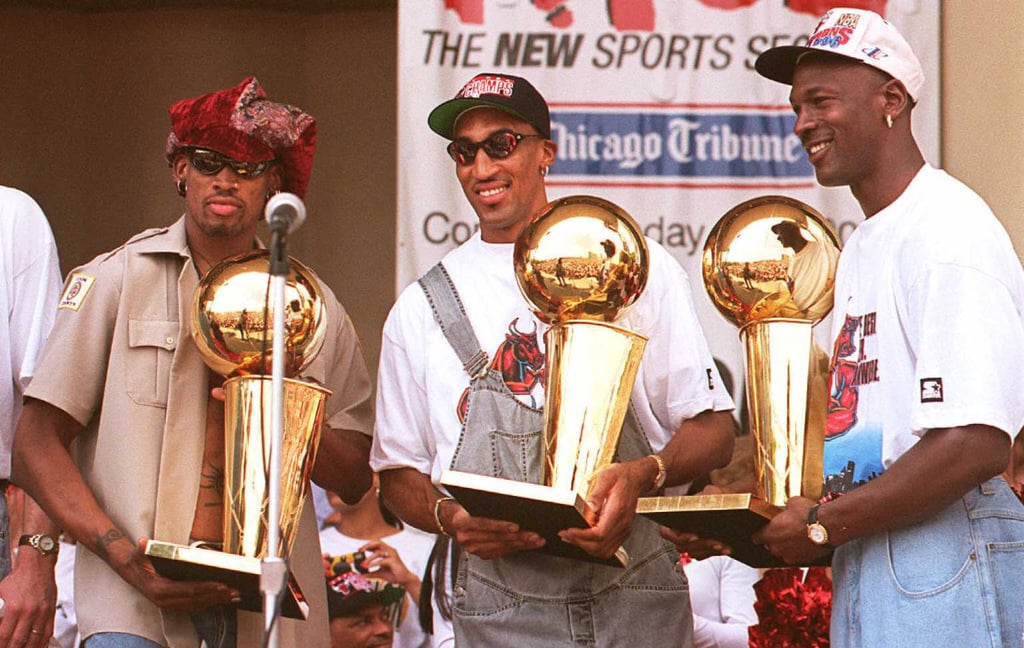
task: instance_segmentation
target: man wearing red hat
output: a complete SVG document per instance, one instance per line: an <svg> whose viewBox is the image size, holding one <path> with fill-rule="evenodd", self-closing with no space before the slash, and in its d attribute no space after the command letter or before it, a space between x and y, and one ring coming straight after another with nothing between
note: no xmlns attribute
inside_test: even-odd
<svg viewBox="0 0 1024 648"><path fill-rule="evenodd" d="M804 563L832 551L833 597L830 644L834 648L888 646L1020 646L1024 613L1024 510L1000 474L1008 464L1012 440L1024 424L1024 393L1019 384L1024 351L1024 273L1005 230L981 198L961 182L926 162L912 134L911 113L925 86L920 61L894 26L876 13L854 8L834 8L824 15L804 45L775 47L760 54L755 66L760 75L792 86L789 97L796 115L795 127L822 186L848 186L866 216L843 248L836 273L833 353L824 470L826 496L820 503L797 497L754 538L790 562Z"/></svg>
<svg viewBox="0 0 1024 648"><path fill-rule="evenodd" d="M260 642L263 615L234 611L239 592L221 583L172 581L158 576L136 542L144 537L182 544L220 540L224 454L224 405L210 395L221 379L209 372L190 337L189 316L193 294L200 279L214 264L258 246L257 227L268 198L280 189L304 196L311 170L316 131L315 119L297 108L268 100L256 79L248 78L237 86L173 104L166 156L177 192L184 198L185 215L173 225L138 234L119 248L73 271L67 280L54 331L38 367L16 435L15 478L79 544L76 586L79 626L88 648L159 646L196 648L202 638L210 648L236 646L254 646ZM329 325L324 346L303 376L332 389L313 478L348 501L356 502L372 482L367 463L371 425L370 382L350 320L330 290L321 282ZM307 622L280 621L282 645L327 646L327 621L315 524L309 505L302 518L290 566L312 607ZM76 438L76 465L66 448Z"/></svg>

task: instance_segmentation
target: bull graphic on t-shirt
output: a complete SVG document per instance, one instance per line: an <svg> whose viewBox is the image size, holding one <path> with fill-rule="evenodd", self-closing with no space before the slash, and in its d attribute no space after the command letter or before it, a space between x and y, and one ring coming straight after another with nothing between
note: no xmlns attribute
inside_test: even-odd
<svg viewBox="0 0 1024 648"><path fill-rule="evenodd" d="M855 337L862 318L847 315L841 330L835 342L830 367L830 390L828 402L826 429L826 437L835 437L846 433L856 422L858 391L856 377L858 364L856 356L858 349Z"/></svg>
<svg viewBox="0 0 1024 648"><path fill-rule="evenodd" d="M536 323L532 332L525 333L517 329L518 317L510 324L504 340L499 346L488 369L500 372L505 384L513 395L528 399L530 407L538 407L533 393L538 384L544 387L545 381L544 373L545 355L539 348ZM469 387L462 393L457 406L458 417L461 423L465 422L468 406Z"/></svg>

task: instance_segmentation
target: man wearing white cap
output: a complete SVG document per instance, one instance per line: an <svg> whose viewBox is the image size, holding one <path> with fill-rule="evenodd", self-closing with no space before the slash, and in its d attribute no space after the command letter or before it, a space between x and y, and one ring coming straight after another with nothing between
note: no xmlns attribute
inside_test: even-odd
<svg viewBox="0 0 1024 648"><path fill-rule="evenodd" d="M1006 233L983 200L962 183L925 162L911 131L911 113L925 86L919 61L898 31L876 13L836 7L824 15L805 46L776 47L760 54L755 69L767 78L792 85L790 100L797 117L795 127L822 186L849 186L867 218L850 237L840 258L835 287L834 338L824 467L826 494L820 503L798 497L754 539L790 562L806 561L833 551L834 590L831 646L931 646L950 641L959 646L1020 646L1024 609L1024 510L1000 475L1007 464L1011 440L1024 422L1024 394L1018 386L1024 359L1024 274Z"/></svg>

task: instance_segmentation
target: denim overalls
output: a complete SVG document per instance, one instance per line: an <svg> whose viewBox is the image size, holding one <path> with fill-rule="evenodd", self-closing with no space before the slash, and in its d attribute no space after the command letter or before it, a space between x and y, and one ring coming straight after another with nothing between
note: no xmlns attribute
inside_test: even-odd
<svg viewBox="0 0 1024 648"><path fill-rule="evenodd" d="M673 546L660 537L656 523L638 516L633 523L633 532L624 545L631 559L624 569L549 556L538 552L522 552L494 560L483 560L463 552L454 589L454 622L456 645L470 648L512 646L519 648L547 646L664 647L692 646L692 619L686 578L676 569L678 554ZM517 400L504 383L499 372L488 369L488 355L483 352L448 274L439 263L420 280L436 319L471 379L468 412L452 462L451 469L521 481L540 483L543 412ZM650 445L641 433L632 412L626 418L615 459L632 459L651 453Z"/></svg>

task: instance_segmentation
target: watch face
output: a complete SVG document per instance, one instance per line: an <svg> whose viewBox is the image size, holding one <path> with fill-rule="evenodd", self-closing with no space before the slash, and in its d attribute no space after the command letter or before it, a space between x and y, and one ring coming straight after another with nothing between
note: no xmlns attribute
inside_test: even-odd
<svg viewBox="0 0 1024 648"><path fill-rule="evenodd" d="M819 524L813 524L808 526L808 536L811 541L816 544L821 545L825 544L827 541L827 533L823 526Z"/></svg>
<svg viewBox="0 0 1024 648"><path fill-rule="evenodd" d="M41 535L38 540L38 548L44 552L49 552L53 551L56 545L55 540L51 537L47 535Z"/></svg>

